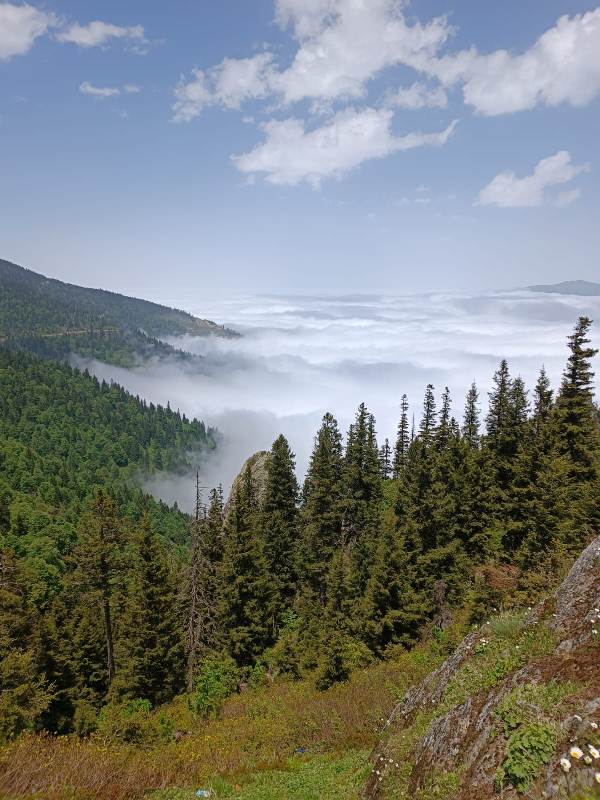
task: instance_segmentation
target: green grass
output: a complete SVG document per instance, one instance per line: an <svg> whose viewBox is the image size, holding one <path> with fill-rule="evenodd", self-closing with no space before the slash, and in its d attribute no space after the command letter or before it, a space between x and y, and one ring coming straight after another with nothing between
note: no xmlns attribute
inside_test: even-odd
<svg viewBox="0 0 600 800"><path fill-rule="evenodd" d="M212 788L214 800L228 800L233 797L239 800L319 800L357 800L369 771L368 754L364 751L351 751L340 757L331 757L321 756L315 757L293 758L288 761L285 769L264 771L239 778L237 783L233 780L226 781L218 777L201 788ZM148 794L149 800L196 800L195 789L171 789Z"/></svg>

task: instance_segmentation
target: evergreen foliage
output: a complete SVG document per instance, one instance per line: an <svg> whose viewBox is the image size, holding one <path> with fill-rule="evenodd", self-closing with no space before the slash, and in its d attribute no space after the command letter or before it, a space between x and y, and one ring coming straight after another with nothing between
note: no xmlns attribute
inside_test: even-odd
<svg viewBox="0 0 600 800"><path fill-rule="evenodd" d="M104 720L121 719L125 709L163 703L187 687L200 715L216 714L222 698L238 682L310 675L321 690L348 678L353 669L412 644L429 629L446 627L465 600L475 619L482 618L496 603L529 600L571 551L583 547L600 524L600 419L593 397L590 320L582 316L569 340L570 356L556 399L543 369L529 401L527 387L503 359L494 376L485 429L481 430L478 387L469 388L461 428L453 417L449 390L443 390L438 413L434 386L428 385L417 436L408 433L408 404L404 395L392 464L389 442L378 446L374 417L362 403L344 439L332 414L326 414L317 433L301 493L297 483L293 453L284 436L277 437L265 462L264 484L259 487L249 460L224 506L222 489L212 490L205 508L198 487L196 513L189 519L136 494L122 482L142 466L178 468L189 446L212 446L212 434L199 423L140 402L119 389L63 367L1 350L0 491L0 674L8 690L2 694L0 737L9 738L28 728L87 733Z"/></svg>

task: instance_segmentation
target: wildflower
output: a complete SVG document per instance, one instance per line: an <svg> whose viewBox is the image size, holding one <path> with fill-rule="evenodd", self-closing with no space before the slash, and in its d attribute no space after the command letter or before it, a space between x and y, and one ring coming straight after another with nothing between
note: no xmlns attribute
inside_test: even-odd
<svg viewBox="0 0 600 800"><path fill-rule="evenodd" d="M578 722L583 722L582 717L576 714L575 714L573 718L574 720Z"/></svg>
<svg viewBox="0 0 600 800"><path fill-rule="evenodd" d="M597 748L593 746L590 744L589 746L588 744L588 749L591 755L594 759L596 759L600 758L600 753Z"/></svg>
<svg viewBox="0 0 600 800"><path fill-rule="evenodd" d="M595 779L596 783L600 784L600 772L596 772L595 775Z"/></svg>
<svg viewBox="0 0 600 800"><path fill-rule="evenodd" d="M575 746L570 749L569 753L571 757L576 759L578 760L582 758L584 754L583 755L583 751L577 746Z"/></svg>
<svg viewBox="0 0 600 800"><path fill-rule="evenodd" d="M560 763L561 767L565 773L569 772L571 768L571 763L567 758L563 757L562 759L561 757Z"/></svg>
<svg viewBox="0 0 600 800"><path fill-rule="evenodd" d="M598 630L597 629L593 629L592 632L593 635L597 635L598 634Z"/></svg>
<svg viewBox="0 0 600 800"><path fill-rule="evenodd" d="M586 755L584 758L584 762L588 765L592 764L592 759L591 757Z"/></svg>
<svg viewBox="0 0 600 800"><path fill-rule="evenodd" d="M598 728L598 724L595 722L591 722L590 725L592 729L597 730Z"/></svg>

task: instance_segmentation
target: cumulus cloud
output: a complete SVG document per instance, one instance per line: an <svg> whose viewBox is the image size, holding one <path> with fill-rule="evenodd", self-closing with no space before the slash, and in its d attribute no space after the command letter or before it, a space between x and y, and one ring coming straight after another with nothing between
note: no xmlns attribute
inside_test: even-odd
<svg viewBox="0 0 600 800"><path fill-rule="evenodd" d="M504 208L517 207L535 207L551 201L560 206L568 205L579 197L579 189L561 193L554 198L548 196L547 189L570 182L578 175L589 170L589 165L576 165L572 163L570 153L563 150L550 157L540 160L531 175L521 178L517 177L514 172L508 171L498 174L480 193L476 202L480 205L493 205Z"/></svg>
<svg viewBox="0 0 600 800"><path fill-rule="evenodd" d="M343 97L355 98L365 96L366 84L385 68L400 64L415 67L433 57L448 38L450 30L444 17L437 17L426 23L408 24L396 0L358 0L314 1L307 4L302 0L284 0L277 4L277 18L284 23L292 23L300 44L291 65L272 80L273 88L281 93L286 103L296 102L305 98L331 100Z"/></svg>
<svg viewBox="0 0 600 800"><path fill-rule="evenodd" d="M415 82L410 86L387 93L384 99L384 103L387 107L394 108L399 108L409 110L416 110L428 107L431 108L443 108L447 107L448 101L447 95L443 88L439 86L431 88L420 82Z"/></svg>
<svg viewBox="0 0 600 800"><path fill-rule="evenodd" d="M424 23L407 24L397 0L276 0L276 19L282 27L291 26L298 45L293 61L287 69L278 69L270 52L243 59L226 58L222 63L208 70L193 70L191 80L183 79L175 89L174 118L179 121L189 121L199 115L206 105L219 104L227 108L238 108L243 101L275 96L288 104L307 98L322 104L342 98L356 98L365 96L367 83L385 68L397 64L415 65L434 56L451 31L442 17ZM442 93L439 89L432 104L433 94L423 94L421 103L440 105Z"/></svg>
<svg viewBox="0 0 600 800"><path fill-rule="evenodd" d="M338 113L324 125L308 131L300 119L291 118L281 121L269 121L263 127L266 137L265 141L249 152L232 158L236 166L242 172L249 174L263 174L269 183L295 185L305 181L317 188L324 178L338 177L357 167L366 160L383 158L397 152L428 145L433 146L444 144L452 134L457 122L452 122L446 129L435 133L412 132L402 136L395 135L392 130L392 110L367 108L363 110L347 109Z"/></svg>
<svg viewBox="0 0 600 800"><path fill-rule="evenodd" d="M106 46L112 39L125 40L138 52L145 52L149 43L146 38L144 27L140 25L125 27L102 21L96 20L85 25L74 23L56 35L57 40L66 43L72 43L84 48Z"/></svg>
<svg viewBox="0 0 600 800"><path fill-rule="evenodd" d="M87 81L83 81L79 87L79 91L83 94L89 95L102 100L107 98L121 95L122 93L129 94L137 93L141 91L140 87L134 84L126 84L121 87L98 87L93 85Z"/></svg>
<svg viewBox="0 0 600 800"><path fill-rule="evenodd" d="M499 50L483 56L475 48L439 58L434 58L423 64L423 70L439 78L445 84L462 83L465 102L481 114L490 116L527 110L539 105L555 106L565 103L578 107L588 104L600 91L600 8L571 17L563 16L527 50L517 56L506 50Z"/></svg>
<svg viewBox="0 0 600 800"><path fill-rule="evenodd" d="M188 79L182 78L175 90L175 102L173 106L174 120L178 122L188 122L200 115L205 106L220 105L229 109L239 109L242 102L252 99L258 99L266 97L269 91L269 85L273 70L272 64L273 56L269 53L262 53L250 58L240 59L227 58L207 72L199 69L192 70L192 77Z"/></svg>
<svg viewBox="0 0 600 800"><path fill-rule="evenodd" d="M461 85L465 103L480 113L490 116L521 111L540 105L555 106L565 102L574 106L586 106L600 91L600 8L585 13L561 17L524 52L515 54L504 48L484 55L475 47L441 55L454 31L443 17L409 24L399 2L392 0L276 0L276 21L283 27L290 27L298 45L291 64L285 69L277 68L270 53L251 59L228 59L208 72L214 85L221 72L248 72L249 90L238 95L233 90L233 103L222 102L228 96L213 85L207 90L212 102L221 102L228 107L237 107L242 100L278 95L287 105L308 98L322 105L343 99L364 98L370 81L390 66L401 65L440 81L444 86ZM390 94L401 108L445 107L446 97L442 87L428 89L419 82ZM190 91L200 97L200 110L204 103L205 73L197 72L190 82ZM185 82L176 88L176 95L183 92ZM184 114L180 118L189 119L198 114Z"/></svg>
<svg viewBox="0 0 600 800"><path fill-rule="evenodd" d="M0 2L0 60L8 60L14 56L26 54L31 48L37 38L45 34L52 25L56 24L56 19L54 15L40 10L27 4L21 5Z"/></svg>

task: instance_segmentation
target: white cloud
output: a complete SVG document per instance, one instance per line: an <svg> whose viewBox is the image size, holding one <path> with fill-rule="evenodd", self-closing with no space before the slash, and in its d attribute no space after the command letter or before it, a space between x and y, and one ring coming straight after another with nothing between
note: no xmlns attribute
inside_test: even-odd
<svg viewBox="0 0 600 800"><path fill-rule="evenodd" d="M54 15L44 12L27 4L21 5L0 2L0 60L8 60L14 56L26 54L33 45L36 39L46 33L50 27L56 23Z"/></svg>
<svg viewBox="0 0 600 800"><path fill-rule="evenodd" d="M262 173L267 181L274 184L296 185L304 181L317 188L323 179L341 176L367 160L385 157L397 152L427 145L443 145L454 131L456 123L451 123L444 131L427 134L415 132L398 137L391 129L393 114L392 110L367 108L359 111L350 108L338 113L322 127L307 131L302 120L291 118L281 121L270 121L263 126L266 136L265 141L250 152L232 158L239 171L249 174Z"/></svg>
<svg viewBox="0 0 600 800"><path fill-rule="evenodd" d="M527 110L539 105L556 106L564 102L576 106L585 106L600 92L600 8L571 17L563 16L524 53L515 56L506 50L499 50L487 55L481 55L474 48L441 58L435 58L423 63L423 70L437 77L447 85L460 81L463 85L464 101L478 112L489 116Z"/></svg>
<svg viewBox="0 0 600 800"><path fill-rule="evenodd" d="M84 25L74 23L64 30L57 34L57 41L76 44L81 47L93 47L104 46L112 39L121 39L128 40L137 52L144 52L148 44L143 26L139 25L124 27L96 20Z"/></svg>
<svg viewBox="0 0 600 800"><path fill-rule="evenodd" d="M415 110L427 107L438 108L447 108L448 100L446 93L442 87L429 88L425 84L418 82L414 82L411 86L399 89L386 95L384 102L387 107L394 108L400 108L410 110Z"/></svg>
<svg viewBox="0 0 600 800"><path fill-rule="evenodd" d="M85 81L79 85L79 91L83 94L89 95L100 99L104 99L115 96L119 96L123 93L128 94L137 93L141 91L139 86L132 84L126 84L122 87L99 87L92 85L89 81Z"/></svg>
<svg viewBox="0 0 600 800"><path fill-rule="evenodd" d="M338 11L340 5L339 0L276 0L276 20L281 27L293 26L296 37L301 39L316 35L322 28L326 20L334 16Z"/></svg>
<svg viewBox="0 0 600 800"><path fill-rule="evenodd" d="M558 193L555 201L557 206L562 208L570 205L577 200L578 200L581 195L581 189L575 189Z"/></svg>
<svg viewBox="0 0 600 800"><path fill-rule="evenodd" d="M477 205L493 205L504 208L515 207L533 207L540 206L552 199L545 193L548 188L567 183L581 173L589 170L589 165L572 165L570 153L563 150L550 157L540 160L530 177L518 178L512 170L498 174L480 193L477 200ZM553 201L560 206L567 205L577 199L580 190L576 190L560 193Z"/></svg>
<svg viewBox="0 0 600 800"><path fill-rule="evenodd" d="M242 102L252 99L262 99L270 92L270 81L273 74L272 57L271 53L262 53L253 57L242 59L227 58L207 72L197 69L192 71L192 78L188 80L182 79L174 91L176 99L173 108L175 121L188 122L200 115L205 106L220 105L229 109L239 109Z"/></svg>
<svg viewBox="0 0 600 800"><path fill-rule="evenodd" d="M366 84L384 68L399 64L414 66L433 57L451 33L444 18L436 18L426 23L407 24L397 0L321 0L282 0L277 4L278 18L283 23L293 23L296 36L300 39L300 46L290 67L273 77L272 88L283 95L285 102L292 103L306 98L328 100L344 97L363 97L366 91Z"/></svg>
<svg viewBox="0 0 600 800"><path fill-rule="evenodd" d="M202 70L196 69L192 71L193 78L187 82L182 79L174 91L176 100L173 106L174 115L173 119L178 122L189 122L199 115L205 106L212 104L213 100L213 94L207 83L206 73Z"/></svg>

